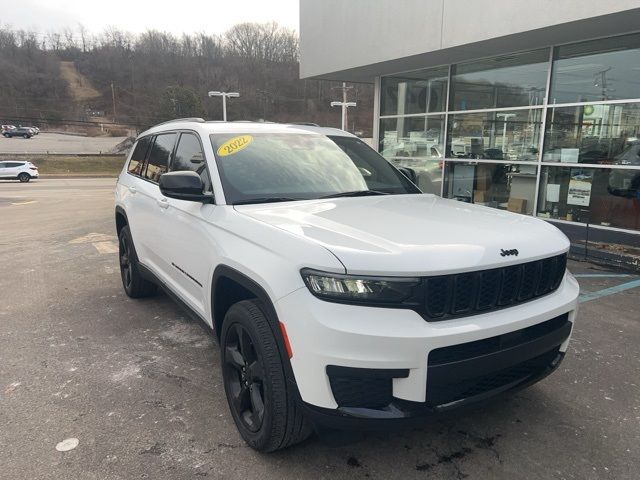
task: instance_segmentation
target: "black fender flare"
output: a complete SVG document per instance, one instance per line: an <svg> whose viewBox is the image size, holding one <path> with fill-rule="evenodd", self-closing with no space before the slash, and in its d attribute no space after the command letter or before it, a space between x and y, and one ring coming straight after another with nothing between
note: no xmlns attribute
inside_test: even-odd
<svg viewBox="0 0 640 480"><path fill-rule="evenodd" d="M216 318L215 298L215 294L218 283L223 277L229 279L240 285L255 296L259 300L262 305L264 313L268 321L278 346L279 353L287 380L295 386L296 384L290 360L285 345L285 341L280 327L280 323L274 306L271 299L263 287L254 280L243 273L227 265L219 265L214 272L211 287L211 306L213 329L218 338L224 318ZM296 386L296 396L299 396Z"/></svg>
<svg viewBox="0 0 640 480"><path fill-rule="evenodd" d="M118 235L118 225L117 218L118 220L118 215L122 215L125 219L126 225L129 225L129 222L128 217L124 208L119 205L116 205L114 219L116 228L116 232Z"/></svg>

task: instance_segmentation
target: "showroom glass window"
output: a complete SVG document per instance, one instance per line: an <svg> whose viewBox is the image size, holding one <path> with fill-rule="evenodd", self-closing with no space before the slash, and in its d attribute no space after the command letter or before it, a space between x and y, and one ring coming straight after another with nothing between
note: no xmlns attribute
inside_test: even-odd
<svg viewBox="0 0 640 480"><path fill-rule="evenodd" d="M520 213L533 214L548 219L640 231L640 33L552 47L553 54L549 48L470 61L455 65L432 68L423 72L450 69L449 96L444 112L432 110L410 93L414 72L381 79L380 114L378 149L390 162L409 169L422 191L442 194L447 197ZM405 82L405 94L398 96L398 86Z"/></svg>
<svg viewBox="0 0 640 480"><path fill-rule="evenodd" d="M473 203L517 213L532 214L535 200L535 186L537 170L536 165L527 165L503 163L447 162L446 169L444 193L446 197L469 203Z"/></svg>
<svg viewBox="0 0 640 480"><path fill-rule="evenodd" d="M447 67L409 72L400 76L382 78L381 87L381 96L380 115L399 115L423 113L441 112L445 110L448 72Z"/></svg>
<svg viewBox="0 0 640 480"><path fill-rule="evenodd" d="M492 111L475 113L453 114L449 116L446 154L447 158L465 158L520 161L537 161L538 156L542 119L542 109L527 109L508 111Z"/></svg>
<svg viewBox="0 0 640 480"><path fill-rule="evenodd" d="M415 173L416 183L423 192L428 193L440 194L442 177L442 159L444 155L444 115L429 115L431 116L385 118L380 121L380 135L379 152L396 166L409 168Z"/></svg>
<svg viewBox="0 0 640 480"><path fill-rule="evenodd" d="M452 66L451 92L449 110L454 111L540 105L544 103L548 73L549 55L548 48L534 51L485 59Z"/></svg>
<svg viewBox="0 0 640 480"><path fill-rule="evenodd" d="M634 156L629 154L631 144L640 139L640 103L615 103L613 104L591 104L580 106L550 108L547 113L547 122L543 154L543 162L601 164L640 165Z"/></svg>
<svg viewBox="0 0 640 480"><path fill-rule="evenodd" d="M540 192L538 203L538 217L592 224L608 227L615 227L640 231L640 169L586 168L579 165L572 166L542 166ZM634 152L640 151L640 143L633 147Z"/></svg>
<svg viewBox="0 0 640 480"><path fill-rule="evenodd" d="M557 47L554 54L553 71L549 103L553 104L628 99L640 99L640 34L630 35L608 38Z"/></svg>

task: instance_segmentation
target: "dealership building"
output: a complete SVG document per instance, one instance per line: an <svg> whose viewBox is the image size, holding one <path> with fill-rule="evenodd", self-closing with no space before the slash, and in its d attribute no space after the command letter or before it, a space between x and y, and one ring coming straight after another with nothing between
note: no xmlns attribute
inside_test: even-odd
<svg viewBox="0 0 640 480"><path fill-rule="evenodd" d="M378 152L397 165L409 168L422 190L458 200L540 217L559 226L572 240L574 252L584 253L585 244L590 257L619 262L619 252L626 252L625 263L640 261L640 0L526 0L300 0L301 77L374 84L375 92L373 136Z"/></svg>

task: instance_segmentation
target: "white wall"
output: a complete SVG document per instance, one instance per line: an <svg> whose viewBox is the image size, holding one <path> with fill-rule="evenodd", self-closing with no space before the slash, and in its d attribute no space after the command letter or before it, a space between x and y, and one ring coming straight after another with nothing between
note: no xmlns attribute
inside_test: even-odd
<svg viewBox="0 0 640 480"><path fill-rule="evenodd" d="M449 63L463 59L510 51L640 30L640 0L300 0L301 67L299 72L302 78L314 77L358 81L373 81L373 77L382 73L391 73L432 64Z"/></svg>

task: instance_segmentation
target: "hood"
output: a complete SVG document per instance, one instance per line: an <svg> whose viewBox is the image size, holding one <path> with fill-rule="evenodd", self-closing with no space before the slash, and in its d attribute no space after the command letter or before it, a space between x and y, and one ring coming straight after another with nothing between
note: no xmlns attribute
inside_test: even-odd
<svg viewBox="0 0 640 480"><path fill-rule="evenodd" d="M236 206L239 213L319 244L330 250L344 265L348 273L378 275L432 275L469 271L525 262L565 252L569 247L569 241L558 229L544 221L527 216L442 198L427 194L342 198L293 202ZM502 255L502 250L518 250L518 255Z"/></svg>

